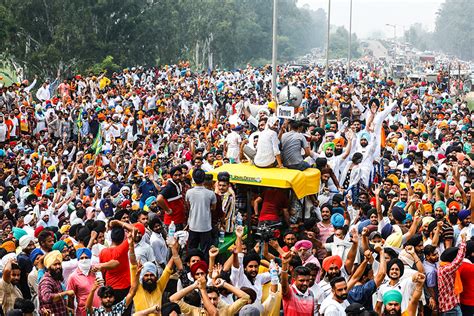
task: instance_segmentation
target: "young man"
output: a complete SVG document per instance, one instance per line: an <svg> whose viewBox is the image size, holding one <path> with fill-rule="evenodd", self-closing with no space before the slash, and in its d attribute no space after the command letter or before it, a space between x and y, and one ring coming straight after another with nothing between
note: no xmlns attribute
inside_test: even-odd
<svg viewBox="0 0 474 316"><path fill-rule="evenodd" d="M413 274L412 280L415 285L414 289L408 304L406 311L402 312L402 308L401 304L402 300L402 294L397 290L393 289L388 291L383 295L383 299L384 309L381 315L386 316L386 315L405 316L416 315L420 298L423 290L423 286L425 279L425 275L421 273Z"/></svg>
<svg viewBox="0 0 474 316"><path fill-rule="evenodd" d="M112 220L109 224L112 230L111 231L112 247L103 249L99 255L99 260L101 264L107 263L110 261L117 263L105 270L105 275L106 285L110 286L114 292L114 298L119 301L125 298L130 292L130 272L128 251L130 247L134 247L133 238L126 239L124 229L128 230L130 235L134 231L134 227L130 224L116 220Z"/></svg>
<svg viewBox="0 0 474 316"><path fill-rule="evenodd" d="M295 268L293 272L293 284L289 286L288 275L289 262L291 259L291 251L283 256L281 275L281 280L283 304L284 315L293 316L310 316L314 315L315 305L314 293L309 289L310 277L310 271L308 268L300 266Z"/></svg>
<svg viewBox="0 0 474 316"><path fill-rule="evenodd" d="M188 248L200 248L206 257L212 243L212 237L211 212L215 209L217 200L215 193L205 188L203 185L205 178L205 172L201 169L196 169L193 174L193 179L196 185L196 186L186 192L186 202L189 206L189 215L188 219L189 231L189 241Z"/></svg>
<svg viewBox="0 0 474 316"><path fill-rule="evenodd" d="M14 303L17 298L23 298L22 294L18 286L20 283L20 277L21 271L19 266L15 259L11 258L3 268L2 280L1 278L0 283L0 305L5 313L10 310L13 309Z"/></svg>
<svg viewBox="0 0 474 316"><path fill-rule="evenodd" d="M96 280L87 299L86 305L87 315L95 315L99 316L104 315L125 315L127 309L131 304L136 292L138 285L138 275L137 275L134 282L133 282L129 292L124 299L120 300L117 304L115 298L114 289L109 286L103 286L103 280ZM99 289L97 294L100 298L101 302L101 306L98 308L93 308L92 304L95 293ZM137 269L137 274L139 274L141 269Z"/></svg>
<svg viewBox="0 0 474 316"><path fill-rule="evenodd" d="M65 296L74 296L75 292L71 290L63 291L61 283L64 279L63 278L62 264L63 256L60 251L54 250L45 255L44 260L44 264L46 271L38 286L39 304L40 310L45 309L56 315L67 315L68 311L65 300Z"/></svg>
<svg viewBox="0 0 474 316"><path fill-rule="evenodd" d="M86 248L81 248L76 251L76 253L78 260L78 267L69 277L67 284L67 289L74 291L77 303L76 309L75 311L77 316L86 316L86 300L95 282L96 278L95 271L97 271L97 267L92 268L91 261L92 253L90 249ZM100 307L100 299L96 294L93 299L93 307Z"/></svg>

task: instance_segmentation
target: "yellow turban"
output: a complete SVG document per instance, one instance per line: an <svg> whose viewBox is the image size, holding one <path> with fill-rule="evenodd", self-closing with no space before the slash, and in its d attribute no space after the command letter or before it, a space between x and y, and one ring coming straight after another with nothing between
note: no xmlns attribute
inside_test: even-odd
<svg viewBox="0 0 474 316"><path fill-rule="evenodd" d="M396 147L397 151L403 151L404 149L404 145L402 144L398 144Z"/></svg>
<svg viewBox="0 0 474 316"><path fill-rule="evenodd" d="M413 185L415 190L419 189L424 193L426 193L426 189L425 185L419 182L418 182Z"/></svg>
<svg viewBox="0 0 474 316"><path fill-rule="evenodd" d="M424 213L431 213L433 210L433 206L429 203L425 204L423 204L423 207Z"/></svg>
<svg viewBox="0 0 474 316"><path fill-rule="evenodd" d="M57 261L59 261L61 264L63 259L61 252L57 251L59 250L54 250L45 255L44 260L44 264L47 269L48 269Z"/></svg>
<svg viewBox="0 0 474 316"><path fill-rule="evenodd" d="M402 182L401 184L400 182L400 190L407 189L407 184Z"/></svg>
<svg viewBox="0 0 474 316"><path fill-rule="evenodd" d="M275 112L276 108L276 102L274 101L270 101L268 104L268 108L274 110Z"/></svg>
<svg viewBox="0 0 474 316"><path fill-rule="evenodd" d="M384 245L390 247L400 248L402 243L402 237L403 237L402 233L392 233L386 240Z"/></svg>
<svg viewBox="0 0 474 316"><path fill-rule="evenodd" d="M62 226L61 226L60 230L59 230L63 235L70 229L71 225L64 225Z"/></svg>
<svg viewBox="0 0 474 316"><path fill-rule="evenodd" d="M387 177L387 178L392 180L393 182L393 184L398 185L399 185L399 180L397 176L393 174L392 174Z"/></svg>

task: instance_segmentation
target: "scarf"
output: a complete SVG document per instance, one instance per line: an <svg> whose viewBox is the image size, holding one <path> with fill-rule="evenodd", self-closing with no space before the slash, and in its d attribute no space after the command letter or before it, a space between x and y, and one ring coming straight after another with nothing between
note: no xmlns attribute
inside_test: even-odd
<svg viewBox="0 0 474 316"><path fill-rule="evenodd" d="M459 270L456 270L455 274L454 285L454 294L456 295L460 295L463 291L463 287L461 278ZM448 265L452 263L448 262L440 262L440 267L443 267Z"/></svg>

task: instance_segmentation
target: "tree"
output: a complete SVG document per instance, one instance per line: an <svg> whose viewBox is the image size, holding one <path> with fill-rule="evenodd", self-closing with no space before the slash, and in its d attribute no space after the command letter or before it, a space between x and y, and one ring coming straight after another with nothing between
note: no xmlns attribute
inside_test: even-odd
<svg viewBox="0 0 474 316"><path fill-rule="evenodd" d="M439 48L448 53L458 56L463 59L474 60L474 50L473 46L474 40L474 25L472 16L474 11L474 2L470 0L446 0L441 6L441 7L437 14L436 25L434 34L436 43Z"/></svg>

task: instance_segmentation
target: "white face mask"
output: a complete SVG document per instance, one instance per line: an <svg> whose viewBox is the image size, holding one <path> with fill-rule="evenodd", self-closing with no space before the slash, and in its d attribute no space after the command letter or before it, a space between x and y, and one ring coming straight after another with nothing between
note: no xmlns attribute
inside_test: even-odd
<svg viewBox="0 0 474 316"><path fill-rule="evenodd" d="M91 259L83 259L78 261L78 267L81 272L85 275L87 276L90 270L91 266Z"/></svg>

